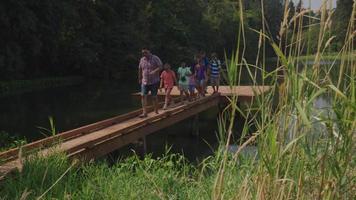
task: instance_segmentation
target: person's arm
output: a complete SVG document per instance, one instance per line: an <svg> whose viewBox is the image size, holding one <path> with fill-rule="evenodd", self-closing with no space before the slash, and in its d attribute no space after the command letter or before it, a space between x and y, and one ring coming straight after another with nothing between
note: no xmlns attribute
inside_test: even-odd
<svg viewBox="0 0 356 200"><path fill-rule="evenodd" d="M138 76L138 83L141 84L142 82L142 70L141 65L139 65Z"/></svg>
<svg viewBox="0 0 356 200"><path fill-rule="evenodd" d="M160 70L161 72L162 68L158 67L154 70L150 72L152 73L150 74L154 74L159 73Z"/></svg>
<svg viewBox="0 0 356 200"><path fill-rule="evenodd" d="M163 88L163 72L160 77L160 85L159 89Z"/></svg>
<svg viewBox="0 0 356 200"><path fill-rule="evenodd" d="M208 75L207 70L204 70L205 82L207 83L209 78Z"/></svg>
<svg viewBox="0 0 356 200"><path fill-rule="evenodd" d="M218 77L220 78L222 67L220 59L218 62L218 66L219 72Z"/></svg>
<svg viewBox="0 0 356 200"><path fill-rule="evenodd" d="M205 64L206 70L208 74L209 76L211 72L211 65L208 59L206 57L205 59Z"/></svg>
<svg viewBox="0 0 356 200"><path fill-rule="evenodd" d="M192 74L191 70L190 69L189 67L186 75L189 76L193 75Z"/></svg>
<svg viewBox="0 0 356 200"><path fill-rule="evenodd" d="M161 60L156 56L152 59L155 59L156 69L152 71L151 70L151 74L153 74L157 73L163 69L163 65Z"/></svg>
<svg viewBox="0 0 356 200"><path fill-rule="evenodd" d="M173 75L174 85L178 85L176 75L174 71L172 71Z"/></svg>
<svg viewBox="0 0 356 200"><path fill-rule="evenodd" d="M180 74L180 69L179 67L177 73L178 77L177 75L179 81L181 77L180 78L181 74L180 76L181 72ZM178 83L177 82L177 84L178 84Z"/></svg>
<svg viewBox="0 0 356 200"><path fill-rule="evenodd" d="M207 76L210 76L211 72L211 66L210 65L208 66L207 67L205 71Z"/></svg>

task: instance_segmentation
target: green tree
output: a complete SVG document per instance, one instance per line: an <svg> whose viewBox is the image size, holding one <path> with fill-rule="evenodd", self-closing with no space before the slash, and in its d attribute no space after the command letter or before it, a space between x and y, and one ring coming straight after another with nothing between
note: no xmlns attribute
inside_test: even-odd
<svg viewBox="0 0 356 200"><path fill-rule="evenodd" d="M337 49L341 49L344 42L347 31L349 20L351 16L353 5L353 1L351 0L338 0L337 2L337 6L335 11L333 19L334 25L334 34L336 37L337 45Z"/></svg>

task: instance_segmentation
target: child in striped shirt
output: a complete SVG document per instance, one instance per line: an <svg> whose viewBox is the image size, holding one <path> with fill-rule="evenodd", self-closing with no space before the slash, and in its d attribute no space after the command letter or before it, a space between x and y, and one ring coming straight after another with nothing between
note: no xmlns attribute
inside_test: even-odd
<svg viewBox="0 0 356 200"><path fill-rule="evenodd" d="M216 93L219 91L220 76L221 62L217 57L217 55L216 53L212 53L211 58L212 56L212 60L210 62L210 82L213 89L213 92Z"/></svg>

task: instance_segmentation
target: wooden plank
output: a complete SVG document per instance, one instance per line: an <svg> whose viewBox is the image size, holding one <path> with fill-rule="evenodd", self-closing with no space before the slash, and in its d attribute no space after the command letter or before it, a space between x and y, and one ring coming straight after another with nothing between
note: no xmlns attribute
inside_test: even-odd
<svg viewBox="0 0 356 200"><path fill-rule="evenodd" d="M233 86L231 89L230 86L219 86L219 92L221 96L228 96L237 95L240 97L253 97L257 95L257 96L270 90L272 88L269 86ZM178 88L176 87L175 86L172 90L171 95L174 96L179 96L180 92ZM207 89L207 95L209 95L213 94L213 88L209 86ZM165 95L164 91L159 91L158 94L159 96L163 96ZM131 95L138 97L141 96L141 93L135 93Z"/></svg>
<svg viewBox="0 0 356 200"><path fill-rule="evenodd" d="M41 148L47 148L52 145L57 143L62 142L57 148L61 148L69 154L75 155L75 152L85 152L85 149L92 149L102 143L108 143L113 138L120 137L122 136L128 138L123 141L131 141L130 137L135 138L134 135L129 137L129 132L141 132L137 130L145 130L149 134L151 129L154 130L160 130L151 127L150 129L142 129L142 127L150 127L151 125L158 124L159 121L170 119L174 121L173 116L178 115L182 112L189 112L194 113L200 111L195 108L198 104L201 107L208 106L203 103L211 103L209 97L207 97L184 106L175 108L156 116L141 120L137 119L129 120L134 118L141 113L141 109L92 124L69 131L25 145L23 147L24 156L32 152ZM228 86L220 86L220 95L227 97L234 94L239 96L239 101L252 101L254 96L259 95L270 90L270 86L236 86L231 88ZM17 156L19 152L18 148L0 153L0 161L9 161L5 164L12 163L10 166L18 162ZM179 95L179 92L176 87L172 92L173 97ZM212 95L212 89L208 88L208 96ZM44 155L48 153L49 149L46 149L42 151ZM164 123L156 127L167 127ZM215 102L219 98L212 96ZM149 107L149 111L153 111L153 107ZM125 121L126 125L119 124ZM161 91L159 95L164 95ZM117 144L114 140L112 143ZM160 106L164 105L160 102ZM170 124L169 120L166 124Z"/></svg>
<svg viewBox="0 0 356 200"><path fill-rule="evenodd" d="M100 129L102 129L111 125L116 124L131 118L139 115L142 113L142 109L138 109L129 113L121 115L108 119L104 120L91 124L78 128L58 134L54 136L48 137L22 146L22 151L24 154L24 156L38 149L44 148L48 147L57 143L66 141ZM3 162L16 159L19 153L19 148L14 148L0 153L0 161ZM154 109L152 105L148 107L148 113ZM161 108L163 105L163 101L159 105Z"/></svg>
<svg viewBox="0 0 356 200"><path fill-rule="evenodd" d="M59 145L59 149L60 149L68 153L71 153L79 150L83 148L89 148L93 146L97 143L104 140L114 137L118 135L122 135L128 133L134 129L141 127L147 124L154 123L162 119L166 118L169 114L174 115L171 113L180 112L183 110L188 109L196 105L204 104L211 99L219 97L206 97L206 98L193 102L187 105L179 106L172 109L156 115L150 116L144 119L139 119L137 118L130 121L126 121L125 123L121 124L114 125L110 127L100 130L70 141L63 143Z"/></svg>
<svg viewBox="0 0 356 200"><path fill-rule="evenodd" d="M120 135L101 142L90 148L81 150L73 153L69 156L72 158L78 158L82 160L88 161L88 160L100 157L120 148L135 141L136 141L144 136L148 135L161 129L165 128L174 124L190 117L207 109L217 105L219 102L219 98L215 98L204 104L200 104L194 107L194 109L186 109L169 117L165 118L160 121L156 123L148 124L130 132L129 134Z"/></svg>
<svg viewBox="0 0 356 200"><path fill-rule="evenodd" d="M148 126L166 127L174 123L174 120L167 123L161 123L162 120L166 120L171 118L178 114L184 119L196 113L209 108L212 106L217 104L219 100L219 95L213 95L187 104L176 107L157 115L152 115L145 119L140 119L135 117L121 123L113 125L109 127L82 136L78 138L71 139L56 146L54 148L65 152L70 155L74 155L78 152L81 152L86 149L92 149L99 144L104 143L111 140L111 139L123 136L128 137L131 133L140 129L145 130L144 126ZM17 159L6 163L0 167L0 173L3 174L15 169L20 161ZM39 155L45 156L53 152L53 148L48 148L39 152ZM183 112L189 112L184 116L180 115ZM151 133L148 128L146 133ZM134 141L129 140L130 143ZM159 130L158 128L153 130ZM159 126L156 124L160 124Z"/></svg>

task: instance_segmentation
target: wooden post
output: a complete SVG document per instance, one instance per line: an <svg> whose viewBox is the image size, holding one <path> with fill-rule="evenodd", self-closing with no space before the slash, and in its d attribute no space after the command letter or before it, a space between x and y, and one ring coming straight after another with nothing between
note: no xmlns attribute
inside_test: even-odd
<svg viewBox="0 0 356 200"><path fill-rule="evenodd" d="M227 104L224 100L220 100L218 104L218 116L222 115L224 110L227 105Z"/></svg>
<svg viewBox="0 0 356 200"><path fill-rule="evenodd" d="M146 136L144 136L138 140L137 141L135 144L135 148L137 152L137 155L139 155L139 157L143 159L145 156L147 152L147 149Z"/></svg>

